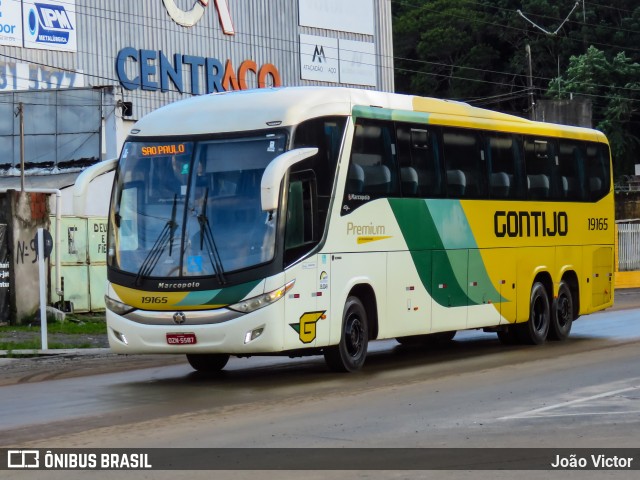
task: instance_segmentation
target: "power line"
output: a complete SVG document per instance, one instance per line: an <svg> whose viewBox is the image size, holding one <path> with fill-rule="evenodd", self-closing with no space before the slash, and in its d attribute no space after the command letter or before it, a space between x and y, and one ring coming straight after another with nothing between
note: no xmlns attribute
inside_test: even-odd
<svg viewBox="0 0 640 480"><path fill-rule="evenodd" d="M459 66L421 60L416 60L399 57L392 57L376 54L376 57L381 60L385 58L407 62L438 65L448 68L464 69L481 72L487 74L496 74L512 78L525 78L526 74L521 74L509 72L500 72L487 69L482 69L463 66ZM238 32L239 35L243 35L251 39L258 39L282 42L292 44L292 48L276 48L276 50L289 53L296 53L297 42L290 40L269 36ZM501 82L495 82L479 79L465 77L440 75L443 78L450 78L459 79L476 82L488 83L500 86L509 86L512 84ZM4 54L0 54L5 57L45 67L50 67L50 65L20 58ZM110 82L117 82L116 78L90 74L85 74L85 77ZM440 76L437 74L407 69L395 68L396 71L404 71L424 75ZM222 37L222 40L232 42L235 44L255 46L254 42L232 40ZM112 12L110 10L94 7L86 7L96 12ZM492 26L499 26L509 28L515 28L499 24L491 22L482 22ZM75 72L75 70L67 68L52 67L62 71ZM540 77L536 77L536 81L550 81L550 78ZM210 38L207 34L195 34L195 37ZM87 56L93 55L98 56L88 51L80 51ZM86 14L85 15L97 18L104 18L103 16ZM204 27L206 31L218 31L209 27ZM389 68L379 63L375 65L380 68ZM621 87L623 89L634 91L637 89ZM185 93L183 92L178 92L177 89L170 89L175 93ZM515 30L526 32L527 31L516 27ZM398 1L395 3L408 4L408 2ZM151 17L152 20L159 20L159 17ZM470 19L470 17L465 16L460 18ZM604 85L594 85L597 86L608 87ZM161 27L161 30L170 30ZM479 2L468 2L477 4ZM169 23L165 18L165 23ZM111 59L116 59L112 55ZM126 22L132 24L134 22Z"/></svg>

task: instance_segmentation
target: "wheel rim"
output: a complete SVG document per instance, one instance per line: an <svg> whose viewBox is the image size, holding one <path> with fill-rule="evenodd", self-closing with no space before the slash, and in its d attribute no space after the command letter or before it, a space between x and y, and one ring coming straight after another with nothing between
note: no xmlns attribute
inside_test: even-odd
<svg viewBox="0 0 640 480"><path fill-rule="evenodd" d="M557 305L556 315L558 326L563 328L569 323L571 314L571 307L570 302L568 296L563 295L558 298Z"/></svg>
<svg viewBox="0 0 640 480"><path fill-rule="evenodd" d="M539 332L543 330L545 326L546 322L546 317L547 313L545 303L542 297L538 296L535 300L533 306L533 312L532 319L535 330Z"/></svg>
<svg viewBox="0 0 640 480"><path fill-rule="evenodd" d="M363 335L363 327L362 322L358 315L354 314L349 316L345 325L345 346L348 354L352 357L358 356L361 351L364 342Z"/></svg>

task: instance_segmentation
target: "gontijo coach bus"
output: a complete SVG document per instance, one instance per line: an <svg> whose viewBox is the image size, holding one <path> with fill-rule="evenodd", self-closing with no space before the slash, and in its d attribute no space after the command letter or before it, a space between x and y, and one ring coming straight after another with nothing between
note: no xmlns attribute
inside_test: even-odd
<svg viewBox="0 0 640 480"><path fill-rule="evenodd" d="M529 121L456 102L344 88L294 87L208 95L177 102L151 113L136 123L122 150L116 173L109 218L107 313L109 344L116 353L184 353L195 370L222 370L230 356L323 354L330 368L351 372L363 366L370 340L395 338L402 343L450 340L457 330L478 329L496 333L503 342L543 343L546 339L564 340L578 317L613 305L614 220L610 154L606 137L598 131Z"/></svg>

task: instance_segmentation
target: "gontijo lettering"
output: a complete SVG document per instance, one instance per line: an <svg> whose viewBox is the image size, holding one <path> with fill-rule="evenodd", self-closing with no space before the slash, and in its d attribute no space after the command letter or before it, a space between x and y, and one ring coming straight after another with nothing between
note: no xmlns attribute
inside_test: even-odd
<svg viewBox="0 0 640 480"><path fill-rule="evenodd" d="M568 232L569 226L568 216L566 212L553 212L552 214L542 211L496 211L494 217L494 230L496 237L540 237L566 236Z"/></svg>

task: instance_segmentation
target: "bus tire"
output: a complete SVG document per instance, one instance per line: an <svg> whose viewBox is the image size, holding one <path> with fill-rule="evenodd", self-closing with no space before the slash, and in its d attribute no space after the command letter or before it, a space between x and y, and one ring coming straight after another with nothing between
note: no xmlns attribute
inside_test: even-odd
<svg viewBox="0 0 640 480"><path fill-rule="evenodd" d="M196 371L210 373L219 372L225 367L230 357L228 354L185 354L189 363Z"/></svg>
<svg viewBox="0 0 640 480"><path fill-rule="evenodd" d="M546 289L542 283L536 282L532 287L530 299L530 313L528 321L517 325L518 335L521 342L525 344L538 345L545 342L549 330L551 319L551 310Z"/></svg>
<svg viewBox="0 0 640 480"><path fill-rule="evenodd" d="M519 343L519 338L517 334L517 325L510 325L501 330L498 330L497 335L499 340L501 344L509 346L516 345Z"/></svg>
<svg viewBox="0 0 640 480"><path fill-rule="evenodd" d="M559 287L557 296L553 303L550 327L548 337L549 339L561 341L566 340L571 330L574 316L574 312L573 299L570 288L566 282L561 281Z"/></svg>
<svg viewBox="0 0 640 480"><path fill-rule="evenodd" d="M452 341L458 331L454 330L450 331L440 332L436 333L427 335L426 342L429 345L438 345L447 344Z"/></svg>
<svg viewBox="0 0 640 480"><path fill-rule="evenodd" d="M359 298L352 296L347 298L343 313L341 338L338 345L326 348L324 352L325 361L331 370L339 372L354 372L362 368L365 361L368 347L368 322L366 310Z"/></svg>

